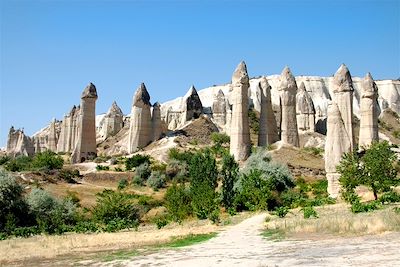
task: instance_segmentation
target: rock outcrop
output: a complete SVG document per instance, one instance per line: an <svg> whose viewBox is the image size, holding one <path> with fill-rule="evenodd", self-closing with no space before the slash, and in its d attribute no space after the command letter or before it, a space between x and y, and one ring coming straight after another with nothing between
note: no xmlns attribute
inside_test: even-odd
<svg viewBox="0 0 400 267"><path fill-rule="evenodd" d="M332 102L332 103L328 105L327 130L327 133L325 145L325 165L326 175L328 182L328 192L330 196L334 198L338 197L340 189L339 181L340 175L336 172L336 167L339 163L341 159L343 154L351 151L351 147L352 143L351 137L347 131L343 117L338 106L336 102Z"/></svg>
<svg viewBox="0 0 400 267"><path fill-rule="evenodd" d="M315 132L315 110L313 102L305 87L304 82L301 82L296 96L296 111L298 130L304 132Z"/></svg>
<svg viewBox="0 0 400 267"><path fill-rule="evenodd" d="M350 150L354 150L355 140L354 132L353 111L353 95L354 89L352 80L351 75L346 65L342 64L337 71L334 76L333 83L334 100L337 104L340 111L344 125L350 139L351 143Z"/></svg>
<svg viewBox="0 0 400 267"><path fill-rule="evenodd" d="M260 123L258 139L258 146L266 146L275 142L279 140L279 137L277 125L274 113L272 108L271 95L271 87L264 76L259 83L260 101L261 105L260 110Z"/></svg>
<svg viewBox="0 0 400 267"><path fill-rule="evenodd" d="M379 139L378 132L378 124L379 108L377 100L378 98L378 89L370 73L368 73L364 79L362 85L360 105L360 124L359 143L359 147L367 146L371 144L373 141L377 141Z"/></svg>
<svg viewBox="0 0 400 267"><path fill-rule="evenodd" d="M160 107L161 105L157 102L153 105L151 121L152 125L152 141L156 141L160 139L162 135L163 130L162 127L161 114Z"/></svg>
<svg viewBox="0 0 400 267"><path fill-rule="evenodd" d="M80 114L78 124L78 133L75 147L72 153L71 160L72 163L76 163L83 162L89 159L93 159L97 156L96 143L96 133L95 110L95 104L98 97L96 88L94 84L90 83L84 90L81 96L81 101Z"/></svg>
<svg viewBox="0 0 400 267"><path fill-rule="evenodd" d="M104 140L109 137L112 136L116 135L123 127L124 120L122 111L115 101L114 101L106 114L100 123L100 137L103 141Z"/></svg>
<svg viewBox="0 0 400 267"><path fill-rule="evenodd" d="M55 152L57 152L57 146L58 138L56 130L56 122L54 118L50 125L49 133L48 138L48 150Z"/></svg>
<svg viewBox="0 0 400 267"><path fill-rule="evenodd" d="M61 129L57 145L57 152L72 152L76 145L76 138L78 135L78 131L80 112L80 106L77 107L74 105L71 110L68 114L64 116L64 119L61 124Z"/></svg>
<svg viewBox="0 0 400 267"><path fill-rule="evenodd" d="M30 156L34 154L35 152L34 144L31 139L30 137L25 135L23 130L19 129L15 130L13 126L12 126L9 131L7 145L6 150L8 155L12 156L13 157L25 155L23 156Z"/></svg>
<svg viewBox="0 0 400 267"><path fill-rule="evenodd" d="M212 115L214 120L217 125L221 128L225 126L227 121L227 111L228 105L226 97L222 90L219 90L217 94L214 97L213 103L212 106Z"/></svg>
<svg viewBox="0 0 400 267"><path fill-rule="evenodd" d="M284 143L299 147L299 140L297 123L296 112L296 103L297 85L296 81L289 68L285 67L281 74L280 78L279 89L280 93L281 115L281 139Z"/></svg>
<svg viewBox="0 0 400 267"><path fill-rule="evenodd" d="M232 117L230 127L230 152L237 161L243 161L247 159L250 154L251 145L248 113L249 107L248 93L249 83L249 77L247 72L247 68L243 60L237 67L233 74L230 95L230 101L232 105Z"/></svg>
<svg viewBox="0 0 400 267"><path fill-rule="evenodd" d="M195 87L192 85L184 97L182 103L181 107L181 111L183 112L181 120L181 125L183 125L188 121L199 118L203 112L203 108L202 103Z"/></svg>
<svg viewBox="0 0 400 267"><path fill-rule="evenodd" d="M151 109L150 96L143 82L137 90L133 99L130 121L129 137L128 146L128 152L133 153L146 146L151 142L153 137L152 133L151 114Z"/></svg>

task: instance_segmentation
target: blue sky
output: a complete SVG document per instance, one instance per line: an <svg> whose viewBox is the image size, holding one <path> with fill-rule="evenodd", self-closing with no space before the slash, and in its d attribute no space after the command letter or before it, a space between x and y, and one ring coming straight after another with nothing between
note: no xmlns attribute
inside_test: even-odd
<svg viewBox="0 0 400 267"><path fill-rule="evenodd" d="M183 95L193 83L199 89L216 84L227 83L240 60L246 60L250 76L277 74L288 64L295 75L310 75L331 76L342 62L346 63L354 76L363 76L369 70L375 79L395 79L400 77L400 0L354 1L239 1L198 0L162 1L151 0L143 1L38 1L0 0L0 6L0 87L0 145L5 147L9 126L24 127L26 133L30 135L49 123L53 117L59 119L80 101L80 93L89 82L94 82L98 91L97 114L105 112L115 99L125 113L129 113L133 94L141 82L145 82L153 101L162 102Z"/></svg>

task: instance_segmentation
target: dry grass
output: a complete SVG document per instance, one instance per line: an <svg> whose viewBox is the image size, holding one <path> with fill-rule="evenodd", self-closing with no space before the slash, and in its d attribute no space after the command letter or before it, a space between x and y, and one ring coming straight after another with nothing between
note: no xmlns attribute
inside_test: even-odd
<svg viewBox="0 0 400 267"><path fill-rule="evenodd" d="M320 238L322 234L325 237L330 235L335 236L344 236L378 234L386 232L400 231L400 214L394 212L394 206L388 206L384 209L372 212L355 214L351 212L346 204L338 204L334 205L315 208L320 218L310 219L304 219L302 211L298 209L291 212L284 218L276 218L271 216L267 217L271 221L266 222L266 229L283 231L286 236L299 238L304 237L309 238L315 236Z"/></svg>
<svg viewBox="0 0 400 267"><path fill-rule="evenodd" d="M162 244L170 241L175 237L211 233L218 230L218 226L213 225L208 221L191 221L181 225L173 223L160 230L155 229L155 226L150 229L147 226L145 230L133 231L125 231L114 233L78 234L74 233L57 236L51 236L43 235L22 239L16 238L0 241L0 265L16 262L27 262L30 260L41 260L55 258L62 255L72 254L75 257L84 254L103 251L113 251L134 248L139 248L145 246Z"/></svg>

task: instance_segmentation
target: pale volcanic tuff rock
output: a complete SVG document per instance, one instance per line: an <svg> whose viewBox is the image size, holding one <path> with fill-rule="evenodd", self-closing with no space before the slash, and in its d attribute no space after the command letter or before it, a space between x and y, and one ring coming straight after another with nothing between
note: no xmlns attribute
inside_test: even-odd
<svg viewBox="0 0 400 267"><path fill-rule="evenodd" d="M243 60L237 67L233 74L230 95L230 102L232 105L232 115L230 127L230 152L236 160L243 161L247 159L250 153L251 144L250 139L250 134L248 113L249 105L248 97L249 79L247 72L247 68Z"/></svg>
<svg viewBox="0 0 400 267"><path fill-rule="evenodd" d="M334 86L333 88L334 96L334 100L337 104L340 111L345 128L349 136L351 143L350 149L353 150L355 143L354 129L353 114L353 97L354 89L352 80L351 75L346 65L342 64L337 71L334 76L333 82Z"/></svg>
<svg viewBox="0 0 400 267"><path fill-rule="evenodd" d="M90 83L84 90L81 96L81 103L80 114L78 124L78 133L75 147L72 153L71 159L72 163L77 163L82 162L89 159L93 159L97 156L96 141L96 137L95 104L98 97L96 88L94 84Z"/></svg>
<svg viewBox="0 0 400 267"><path fill-rule="evenodd" d="M203 106L197 91L193 85L192 85L184 97L182 103L180 110L182 111L182 114L181 125L184 125L186 122L200 117L200 116L203 112Z"/></svg>
<svg viewBox="0 0 400 267"><path fill-rule="evenodd" d="M314 132L315 130L315 110L313 102L305 87L304 82L301 82L296 96L296 110L298 129L301 131L310 132Z"/></svg>
<svg viewBox="0 0 400 267"><path fill-rule="evenodd" d="M152 141L152 134L151 113L151 109L150 96L146 88L144 83L142 83L137 90L134 97L133 102L131 113L130 122L129 136L128 143L128 152L133 153L146 146Z"/></svg>
<svg viewBox="0 0 400 267"><path fill-rule="evenodd" d="M151 122L152 124L152 141L156 141L160 139L162 135L163 131L163 128L161 118L161 114L160 107L161 105L157 102L153 105Z"/></svg>
<svg viewBox="0 0 400 267"><path fill-rule="evenodd" d="M359 145L361 147L370 145L374 141L379 140L378 131L378 124L379 108L377 100L378 98L378 89L370 73L368 73L364 79L362 85L361 97L360 104L360 122Z"/></svg>
<svg viewBox="0 0 400 267"><path fill-rule="evenodd" d="M229 108L229 104L222 90L219 90L217 94L214 97L213 103L212 106L212 116L216 125L218 125L218 127L222 128L226 125L227 121L227 109Z"/></svg>
<svg viewBox="0 0 400 267"><path fill-rule="evenodd" d="M99 128L100 136L101 140L104 140L109 137L115 135L123 128L124 118L122 111L115 101L114 101L108 111L102 119L100 123Z"/></svg>
<svg viewBox="0 0 400 267"><path fill-rule="evenodd" d="M29 136L25 135L23 130L19 129L15 130L13 126L12 126L9 131L7 145L6 150L8 155L12 156L14 157L23 155L26 156L30 156L34 154L35 152L34 144L32 140Z"/></svg>
<svg viewBox="0 0 400 267"><path fill-rule="evenodd" d="M284 143L288 144L299 147L299 139L297 126L296 109L296 103L297 85L296 81L289 68L285 67L281 74L279 88L280 92L281 114L281 139Z"/></svg>
<svg viewBox="0 0 400 267"><path fill-rule="evenodd" d="M325 165L326 175L328 182L328 192L331 197L335 198L338 196L340 189L339 182L340 174L337 173L336 168L339 163L341 159L343 154L351 151L352 147L352 142L351 137L346 128L344 120L339 107L336 102L332 102L328 107L327 132L326 140L325 145Z"/></svg>
<svg viewBox="0 0 400 267"><path fill-rule="evenodd" d="M276 121L274 113L272 108L271 95L271 87L264 76L259 83L260 107L260 123L258 139L258 146L265 146L273 143L279 140L279 135Z"/></svg>
<svg viewBox="0 0 400 267"><path fill-rule="evenodd" d="M50 125L49 133L48 138L48 150L55 152L57 152L57 146L58 138L56 130L56 121L54 118Z"/></svg>

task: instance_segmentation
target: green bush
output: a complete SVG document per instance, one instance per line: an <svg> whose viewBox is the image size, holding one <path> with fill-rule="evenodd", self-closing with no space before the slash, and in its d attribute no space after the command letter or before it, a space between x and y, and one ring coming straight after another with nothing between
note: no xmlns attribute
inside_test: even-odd
<svg viewBox="0 0 400 267"><path fill-rule="evenodd" d="M261 178L261 171L256 169L249 172L251 173L245 174L243 173L240 178L240 184L236 187L237 193L235 199L235 206L240 210L248 210L252 211L259 210L264 210L268 208L268 203L273 199L271 191L266 180Z"/></svg>
<svg viewBox="0 0 400 267"><path fill-rule="evenodd" d="M7 156L4 156L0 157L0 165L4 165L5 164L11 160L11 158Z"/></svg>
<svg viewBox="0 0 400 267"><path fill-rule="evenodd" d="M211 135L211 139L215 145L216 144L221 145L226 144L230 142L230 138L227 134L223 133L213 132Z"/></svg>
<svg viewBox="0 0 400 267"><path fill-rule="evenodd" d="M118 167L115 167L114 170L116 172L123 172L122 168Z"/></svg>
<svg viewBox="0 0 400 267"><path fill-rule="evenodd" d="M118 186L118 190L122 190L126 188L128 185L128 180L124 178L120 180L119 181Z"/></svg>
<svg viewBox="0 0 400 267"><path fill-rule="evenodd" d="M16 227L12 233L15 237L21 237L25 238L39 234L40 234L40 229L36 226L31 226L27 227Z"/></svg>
<svg viewBox="0 0 400 267"><path fill-rule="evenodd" d="M124 193L120 191L114 191L105 189L100 193L96 194L97 196L96 205L92 208L93 219L98 222L106 225L106 231L115 231L120 230L124 228L136 227L140 218L139 215L139 211L137 205L134 204L134 196Z"/></svg>
<svg viewBox="0 0 400 267"><path fill-rule="evenodd" d="M4 231L7 227L8 232L12 231L14 227L18 226L22 226L30 221L29 210L26 202L23 196L23 190L22 186L17 183L14 177L13 177L4 171L0 170L0 232Z"/></svg>
<svg viewBox="0 0 400 267"><path fill-rule="evenodd" d="M191 214L192 214L191 197L189 190L185 186L184 184L180 185L173 183L173 185L167 189L165 197L165 205L169 213L174 221L181 222Z"/></svg>
<svg viewBox="0 0 400 267"><path fill-rule="evenodd" d="M131 158L127 158L125 161L125 167L127 171L132 170L132 169L137 167L146 163L149 165L150 163L150 156L146 155L145 155L135 154L137 155L133 155Z"/></svg>
<svg viewBox="0 0 400 267"><path fill-rule="evenodd" d="M96 168L97 171L109 171L110 167L109 169L109 166L97 165Z"/></svg>
<svg viewBox="0 0 400 267"><path fill-rule="evenodd" d="M5 164L5 169L12 172L17 172L29 170L32 168L32 158L27 156L19 156L14 159L11 160Z"/></svg>
<svg viewBox="0 0 400 267"><path fill-rule="evenodd" d="M251 110L250 108L248 114L250 127L254 132L254 133L258 134L259 130L259 124L260 126L259 119L259 118L256 113L254 109L253 107Z"/></svg>
<svg viewBox="0 0 400 267"><path fill-rule="evenodd" d="M80 207L80 200L78 196L78 193L74 191L71 191L67 190L67 194L65 198L64 199L68 201L70 201L78 207Z"/></svg>
<svg viewBox="0 0 400 267"><path fill-rule="evenodd" d="M312 206L308 207L306 207L302 208L304 217L305 219L314 218L318 218L318 214Z"/></svg>
<svg viewBox="0 0 400 267"><path fill-rule="evenodd" d="M381 205L379 201L373 201L365 203L362 203L358 201L357 201L353 203L352 202L351 210L353 213L368 212L376 210L381 208Z"/></svg>
<svg viewBox="0 0 400 267"><path fill-rule="evenodd" d="M239 167L237 163L232 155L227 154L223 156L222 164L222 168L221 172L222 178L222 203L223 205L226 209L233 208L236 193L234 189L234 185L238 178L238 171Z"/></svg>
<svg viewBox="0 0 400 267"><path fill-rule="evenodd" d="M33 189L27 198L27 202L32 213L35 216L37 224L40 230L41 231L49 233L62 233L69 228L65 226L74 225L76 222L76 215L77 217L76 205L72 201L66 200L62 201L58 200L49 194L48 192L41 189Z"/></svg>
<svg viewBox="0 0 400 267"><path fill-rule="evenodd" d="M143 186L147 180L151 173L151 170L148 163L143 163L143 164L137 167L135 171L134 178L133 176L132 182L137 185Z"/></svg>
<svg viewBox="0 0 400 267"><path fill-rule="evenodd" d="M274 214L281 218L283 218L288 214L289 210L289 208L284 206L280 206L282 207L277 207L273 213Z"/></svg>
<svg viewBox="0 0 400 267"><path fill-rule="evenodd" d="M169 178L173 179L178 182L185 182L189 181L188 169L188 165L186 162L177 160L173 159L169 161L165 171Z"/></svg>
<svg viewBox="0 0 400 267"><path fill-rule="evenodd" d="M147 181L147 185L153 189L153 190L157 191L157 190L166 186L166 179L165 175L158 171L153 171Z"/></svg>
<svg viewBox="0 0 400 267"><path fill-rule="evenodd" d="M166 224L167 226L169 222L167 218L163 217L159 218L158 217L155 221L156 227L157 225L157 229L160 229L166 226Z"/></svg>
<svg viewBox="0 0 400 267"><path fill-rule="evenodd" d="M216 202L217 194L215 191L217 184L218 172L215 159L208 150L204 152L199 152L194 155L189 166L189 173L191 181L190 187L190 191L192 196L192 203L193 211L199 219L204 219L208 218L214 210L218 208L217 201Z"/></svg>
<svg viewBox="0 0 400 267"><path fill-rule="evenodd" d="M191 162L192 158L194 155L195 154L189 151L179 151L179 150L175 148L171 148L168 153L168 156L170 160L177 160L182 162L186 162L188 164Z"/></svg>
<svg viewBox="0 0 400 267"><path fill-rule="evenodd" d="M238 180L235 185L237 196L235 201L238 209L261 210L267 209L272 210L281 205L280 195L287 190L294 187L295 183L287 167L273 162L271 161L271 157L265 149L257 149L248 159L245 166L242 170Z"/></svg>
<svg viewBox="0 0 400 267"><path fill-rule="evenodd" d="M73 231L79 233L90 233L102 231L105 228L98 223L92 220L79 220L75 226L74 225Z"/></svg>
<svg viewBox="0 0 400 267"><path fill-rule="evenodd" d="M400 202L400 194L396 192L392 191L390 191L383 194L379 197L379 201L383 204L388 203L393 203Z"/></svg>
<svg viewBox="0 0 400 267"><path fill-rule="evenodd" d="M60 156L53 152L49 150L46 151L38 153L33 157L32 166L33 168L38 169L52 170L57 169L61 169L63 166L64 162L61 156Z"/></svg>

